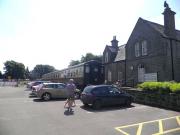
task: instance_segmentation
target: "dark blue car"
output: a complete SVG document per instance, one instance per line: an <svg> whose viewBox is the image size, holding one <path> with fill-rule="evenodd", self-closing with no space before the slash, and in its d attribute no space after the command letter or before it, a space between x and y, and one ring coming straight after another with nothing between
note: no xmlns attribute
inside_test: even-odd
<svg viewBox="0 0 180 135"><path fill-rule="evenodd" d="M81 101L82 101L84 105L92 105L94 109L99 109L103 106L118 105L125 105L130 106L133 100L133 97L127 93L114 86L110 85L95 85L90 86L86 86L81 95Z"/></svg>

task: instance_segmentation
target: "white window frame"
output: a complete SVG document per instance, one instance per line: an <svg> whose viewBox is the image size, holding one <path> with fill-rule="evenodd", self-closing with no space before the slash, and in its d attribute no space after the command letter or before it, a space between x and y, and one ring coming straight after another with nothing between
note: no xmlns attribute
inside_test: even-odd
<svg viewBox="0 0 180 135"><path fill-rule="evenodd" d="M110 70L108 70L108 81L111 82L112 80L112 74Z"/></svg>
<svg viewBox="0 0 180 135"><path fill-rule="evenodd" d="M109 55L107 51L105 54L105 63L108 63L109 57L108 59Z"/></svg>
<svg viewBox="0 0 180 135"><path fill-rule="evenodd" d="M137 42L135 45L135 56L138 57L140 56L140 44Z"/></svg>
<svg viewBox="0 0 180 135"><path fill-rule="evenodd" d="M145 55L147 55L147 41L145 40L143 41L142 42L142 53L143 57Z"/></svg>

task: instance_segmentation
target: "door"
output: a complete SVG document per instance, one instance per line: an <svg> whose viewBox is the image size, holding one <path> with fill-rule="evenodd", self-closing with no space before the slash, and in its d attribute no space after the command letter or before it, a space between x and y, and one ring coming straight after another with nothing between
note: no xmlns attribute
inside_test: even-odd
<svg viewBox="0 0 180 135"><path fill-rule="evenodd" d="M111 101L113 105L122 104L124 104L126 99L125 98L122 92L121 91L120 92L118 88L114 87L109 87L109 91L111 96Z"/></svg>
<svg viewBox="0 0 180 135"><path fill-rule="evenodd" d="M138 68L138 82L144 82L145 78L144 80L145 69L143 65L139 65Z"/></svg>
<svg viewBox="0 0 180 135"><path fill-rule="evenodd" d="M66 98L67 96L66 86L63 84L56 84L56 97L59 98Z"/></svg>

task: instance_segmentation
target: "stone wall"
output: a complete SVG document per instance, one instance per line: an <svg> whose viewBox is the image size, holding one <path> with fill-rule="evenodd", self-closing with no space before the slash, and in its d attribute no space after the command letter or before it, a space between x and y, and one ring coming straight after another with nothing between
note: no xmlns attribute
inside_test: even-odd
<svg viewBox="0 0 180 135"><path fill-rule="evenodd" d="M139 90L131 88L124 88L125 91L133 96L134 96L134 102L138 103L145 104L153 106L160 107L173 110L178 111L180 111L180 94L173 94L175 93L166 94L152 93Z"/></svg>

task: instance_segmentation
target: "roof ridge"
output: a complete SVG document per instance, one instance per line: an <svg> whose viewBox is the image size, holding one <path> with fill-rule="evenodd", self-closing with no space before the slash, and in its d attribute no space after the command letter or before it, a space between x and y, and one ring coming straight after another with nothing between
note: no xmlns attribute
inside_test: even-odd
<svg viewBox="0 0 180 135"><path fill-rule="evenodd" d="M140 17L140 19L141 19L146 22L149 23L153 24L158 25L164 28L164 25L154 22L144 19ZM174 29L178 32L180 32L180 30L176 29Z"/></svg>

